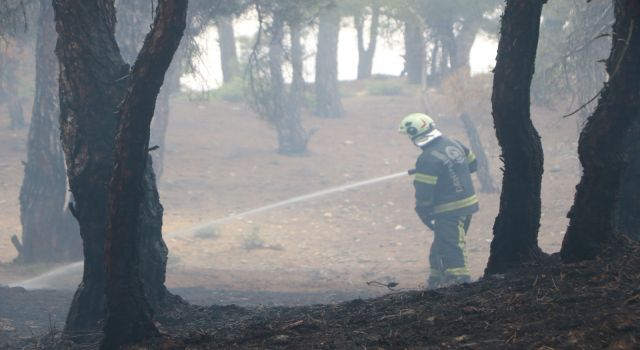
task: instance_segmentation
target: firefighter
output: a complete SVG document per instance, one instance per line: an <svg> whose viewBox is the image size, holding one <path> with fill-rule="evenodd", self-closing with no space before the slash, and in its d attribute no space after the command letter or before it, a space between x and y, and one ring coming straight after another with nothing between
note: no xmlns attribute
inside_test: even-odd
<svg viewBox="0 0 640 350"><path fill-rule="evenodd" d="M465 237L473 214L480 209L470 174L476 171L477 166L474 153L459 142L443 135L436 127L434 121L427 114L415 113L405 117L399 127L399 131L408 136L416 146L422 149L422 154L417 158L414 181L416 206L415 211L422 222L434 232L434 238L429 255L430 273L427 283L427 288L435 288L470 281L465 244Z"/></svg>

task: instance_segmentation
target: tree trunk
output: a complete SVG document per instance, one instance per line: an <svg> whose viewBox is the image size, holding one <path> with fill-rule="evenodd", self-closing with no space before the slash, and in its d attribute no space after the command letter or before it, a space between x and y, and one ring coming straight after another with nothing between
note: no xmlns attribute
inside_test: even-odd
<svg viewBox="0 0 640 350"><path fill-rule="evenodd" d="M123 101L129 77L129 67L122 58L114 37L115 13L112 0L53 0L59 37L56 51L62 68L60 72L60 98L62 143L66 158L69 183L75 202L70 205L79 223L85 258L83 280L75 294L67 319L65 331L69 336L91 335L100 329L100 321L105 317L105 241L107 225L107 186L113 170L114 140L118 117L114 113ZM144 247L138 247L141 251L141 271L146 271L142 279L152 306L157 305L166 294L166 290L163 284L167 250L161 236L161 206L158 199L155 183L147 182L141 212L140 230ZM152 168L147 166L145 179L153 179Z"/></svg>
<svg viewBox="0 0 640 350"><path fill-rule="evenodd" d="M506 6L501 25L501 34L498 50L497 63L495 68L492 100L493 116L497 137L502 150L502 157L504 164L504 171L499 213L495 221L489 261L485 271L486 275L500 273L540 256L542 252L538 246L537 240L541 210L541 182L543 170L543 154L540 138L530 119L530 87L534 69L539 33L541 11L546 0L521 1L517 0L507 0Z"/></svg>
<svg viewBox="0 0 640 350"><path fill-rule="evenodd" d="M218 32L220 51L221 65L224 83L230 82L235 77L238 75L239 64L238 62L235 36L232 17L220 17L216 19L216 24Z"/></svg>
<svg viewBox="0 0 640 350"><path fill-rule="evenodd" d="M380 8L379 4L372 4L372 10L371 21L369 29L369 44L365 48L364 27L364 18L361 16L354 16L354 22L357 32L358 56L358 60L357 79L360 80L370 78L372 74L373 60L377 44L377 39L379 28L379 24Z"/></svg>
<svg viewBox="0 0 640 350"><path fill-rule="evenodd" d="M300 23L296 22L293 22L289 24L290 29L291 51L291 59L292 75L291 88L289 94L289 108L295 113L299 115L304 104L305 88L305 83L303 74L304 68L303 61L304 63L304 49L301 40L301 33L302 29Z"/></svg>
<svg viewBox="0 0 640 350"><path fill-rule="evenodd" d="M320 117L329 118L338 118L343 116L344 112L341 100L338 77L338 47L341 17L338 11L332 8L320 15L319 24L317 50L315 66L316 67L315 82L315 95L316 99L315 114Z"/></svg>
<svg viewBox="0 0 640 350"><path fill-rule="evenodd" d="M477 176L481 185L480 192L487 193L497 193L498 191L494 184L490 171L489 163L487 158L481 141L475 125L467 113L462 113L460 117L469 139L471 148L476 156L477 166Z"/></svg>
<svg viewBox="0 0 640 350"><path fill-rule="evenodd" d="M440 64L442 71L442 79L444 79L450 75L455 69L455 65L460 59L458 55L455 35L453 31L453 23L448 23L448 25L441 29L443 34L442 39L443 56L441 56L443 62Z"/></svg>
<svg viewBox="0 0 640 350"><path fill-rule="evenodd" d="M299 111L294 108L290 108L287 104L287 96L282 69L283 61L283 49L284 21L281 14L275 13L270 30L271 41L269 45L269 55L270 89L272 96L271 107L269 119L274 123L277 131L279 146L279 153L288 155L306 154L307 136L301 125Z"/></svg>
<svg viewBox="0 0 640 350"><path fill-rule="evenodd" d="M619 198L616 204L614 222L614 232L625 235L636 240L640 240L640 215L638 215L638 203L640 203L640 120L638 117L633 126L627 133L626 145L623 147L627 150L629 164L627 168L622 175L619 193Z"/></svg>
<svg viewBox="0 0 640 350"><path fill-rule="evenodd" d="M108 225L106 244L106 253L107 287L106 291L107 311L105 326L105 335L102 345L102 349L113 349L125 344L134 343L151 336L157 335L158 331L152 321L152 312L145 295L140 276L141 213L145 210L143 203L145 195L145 170L149 158L148 153L151 123L157 98L164 80L164 76L178 47L186 25L187 0L165 0L158 3L154 25L147 37L131 71L126 95L119 111L119 121L115 144L115 166L109 187Z"/></svg>
<svg viewBox="0 0 640 350"><path fill-rule="evenodd" d="M24 177L20 193L20 200L22 231L22 249L16 261L25 263L71 261L83 258L77 224L69 212L65 210L66 177L58 124L58 84L57 80L58 66L54 51L57 35L55 30L51 0L40 0L40 15L36 46L36 89L27 145L27 158Z"/></svg>
<svg viewBox="0 0 640 350"><path fill-rule="evenodd" d="M425 69L426 57L426 50L424 37L424 33L420 25L415 20L409 19L405 21L404 39L405 51L404 60L405 58L405 66L404 70L407 75L410 84L421 84Z"/></svg>
<svg viewBox="0 0 640 350"><path fill-rule="evenodd" d="M562 245L561 254L564 261L576 261L594 258L600 251L602 246L615 236L614 226L616 202L621 198L621 186L626 189L631 184L625 181L625 172L634 171L629 165L632 157L637 155L637 150L627 149L633 139L638 137L629 133L638 129L635 125L640 117L640 34L640 5L637 1L615 0L615 22L613 26L613 44L607 64L609 80L602 90L598 106L581 133L578 152L583 169L583 174L577 187L574 203L568 215L570 222ZM637 217L637 201L630 208ZM626 199L629 194L625 194L622 200Z"/></svg>

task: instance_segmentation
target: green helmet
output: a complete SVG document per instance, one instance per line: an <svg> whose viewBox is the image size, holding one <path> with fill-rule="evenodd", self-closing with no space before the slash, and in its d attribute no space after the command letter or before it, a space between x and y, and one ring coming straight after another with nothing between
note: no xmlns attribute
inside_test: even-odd
<svg viewBox="0 0 640 350"><path fill-rule="evenodd" d="M417 146L423 146L442 135L440 131L436 129L433 119L427 115L422 113L413 113L403 118L398 129L400 133L407 135Z"/></svg>

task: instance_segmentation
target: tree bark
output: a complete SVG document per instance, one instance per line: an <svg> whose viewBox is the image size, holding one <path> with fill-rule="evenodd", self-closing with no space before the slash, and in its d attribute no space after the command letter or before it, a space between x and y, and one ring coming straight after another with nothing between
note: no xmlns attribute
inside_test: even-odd
<svg viewBox="0 0 640 350"><path fill-rule="evenodd" d="M339 13L336 9L332 8L320 15L319 24L317 50L315 66L316 67L315 82L315 95L316 99L315 114L320 117L329 118L338 118L343 116L344 112L341 100L338 77L338 47L341 17Z"/></svg>
<svg viewBox="0 0 640 350"><path fill-rule="evenodd" d="M486 275L500 273L540 256L542 252L538 246L537 240L541 211L541 182L543 170L543 154L540 138L530 119L530 87L534 69L539 33L541 11L546 0L521 1L517 0L507 0L501 26L501 34L498 50L497 63L495 68L492 100L493 116L497 137L502 150L502 157L504 164L504 173L499 213L495 221L489 261L485 271Z"/></svg>
<svg viewBox="0 0 640 350"><path fill-rule="evenodd" d="M235 36L232 17L220 17L216 19L216 24L218 31L221 65L223 76L223 82L225 83L229 82L238 75L239 64L238 62Z"/></svg>
<svg viewBox="0 0 640 350"><path fill-rule="evenodd" d="M614 222L614 232L625 235L636 240L640 240L640 215L638 215L638 204L640 202L640 119L638 117L633 126L627 133L625 149L627 150L628 160L628 168L623 172L619 194L619 198L616 204Z"/></svg>
<svg viewBox="0 0 640 350"><path fill-rule="evenodd" d="M494 184L490 171L489 163L486 155L476 127L471 118L467 113L462 113L460 117L469 139L471 148L476 156L477 166L477 176L481 185L480 192L487 193L497 193L498 191Z"/></svg>
<svg viewBox="0 0 640 350"><path fill-rule="evenodd" d="M425 45L424 32L419 24L414 19L408 19L405 23L404 39L405 51L404 59L405 61L405 66L404 70L407 75L410 84L421 84L425 72L426 54L426 49Z"/></svg>
<svg viewBox="0 0 640 350"><path fill-rule="evenodd" d="M59 106L57 93L58 89L58 66L54 51L57 35L55 31L52 5L50 0L41 0L36 45L36 88L27 146L27 159L23 181L20 193L20 201L22 232L22 250L16 260L22 263L53 262L78 260L82 258L82 253L77 223L64 208L67 184L58 123Z"/></svg>
<svg viewBox="0 0 640 350"><path fill-rule="evenodd" d="M112 175L114 158L114 140L117 122L116 112L123 101L129 78L129 67L122 58L114 37L115 11L112 0L54 0L57 30L59 35L56 51L61 64L60 77L60 118L63 148L66 158L69 183L75 202L70 205L75 216L79 222L85 260L83 279L74 297L67 319L65 330L68 336L90 336L100 329L100 322L105 316L105 241L107 225L107 185ZM164 285L167 251L160 232L162 214L151 166L147 168L143 206L140 212L142 240L140 269L146 273L142 277L147 296L153 307L159 304L167 293Z"/></svg>
<svg viewBox="0 0 640 350"><path fill-rule="evenodd" d="M365 46L364 29L364 16L354 16L354 23L357 33L358 55L357 79L360 80L370 78L372 74L373 60L375 53L379 28L380 4L374 3L371 8L372 8L371 22L369 29L369 41L368 46Z"/></svg>
<svg viewBox="0 0 640 350"><path fill-rule="evenodd" d="M576 261L595 258L601 250L602 246L613 239L615 235L614 227L616 202L621 198L621 185L625 190L630 184L624 181L626 172L634 170L628 166L634 154L637 156L637 150L629 150L630 141L638 136L629 134L638 128L635 125L640 117L640 5L639 1L614 0L615 22L613 26L612 48L607 64L609 79L602 90L597 108L587 122L580 136L578 153L583 169L583 174L577 187L574 203L568 215L570 222L562 245L561 254L564 261ZM630 207L636 209L635 213L637 217L637 201ZM630 194L626 193L623 198Z"/></svg>
<svg viewBox="0 0 640 350"><path fill-rule="evenodd" d="M306 153L308 140L306 133L302 127L300 121L300 111L287 106L288 99L286 91L282 69L283 61L283 52L284 20L280 13L275 13L270 29L270 33L271 41L269 45L269 54L270 89L272 96L271 107L269 119L274 123L278 135L279 153L287 155L297 155Z"/></svg>
<svg viewBox="0 0 640 350"><path fill-rule="evenodd" d="M186 25L187 0L165 0L159 2L153 27L147 36L144 44L131 71L126 95L119 111L119 119L115 148L115 166L109 187L108 227L107 231L106 250L107 286L106 290L107 314L105 325L105 335L102 345L102 349L113 349L125 344L134 343L159 333L152 321L152 311L146 299L140 277L141 212L145 211L143 204L145 194L144 181L147 162L151 123L157 98L164 80L164 76L178 47Z"/></svg>

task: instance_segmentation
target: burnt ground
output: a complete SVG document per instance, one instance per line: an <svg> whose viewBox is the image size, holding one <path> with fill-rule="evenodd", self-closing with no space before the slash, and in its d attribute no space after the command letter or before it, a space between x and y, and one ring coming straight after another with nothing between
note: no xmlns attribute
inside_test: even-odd
<svg viewBox="0 0 640 350"><path fill-rule="evenodd" d="M0 348L6 344L15 343L17 339L26 339L57 331L63 328L66 316L73 297L73 290L26 290L20 287L12 288L0 285ZM354 299L371 297L375 294L365 290L354 291L294 292L251 291L239 290L213 290L201 287L171 289L172 293L180 296L185 301L194 305L235 305L249 309L255 309L257 305L264 307L292 306L336 303Z"/></svg>
<svg viewBox="0 0 640 350"><path fill-rule="evenodd" d="M382 297L315 306L243 308L238 306L217 306L201 307L178 303L178 307L159 315L158 320L165 337L135 348L154 349L225 349L229 348L312 349L538 349L640 349L640 245L622 239L615 249L607 249L601 259L585 263L562 264L556 255L512 273L469 284L429 291L393 291ZM68 344L61 343L59 334L17 343L7 349L50 347L68 348Z"/></svg>

